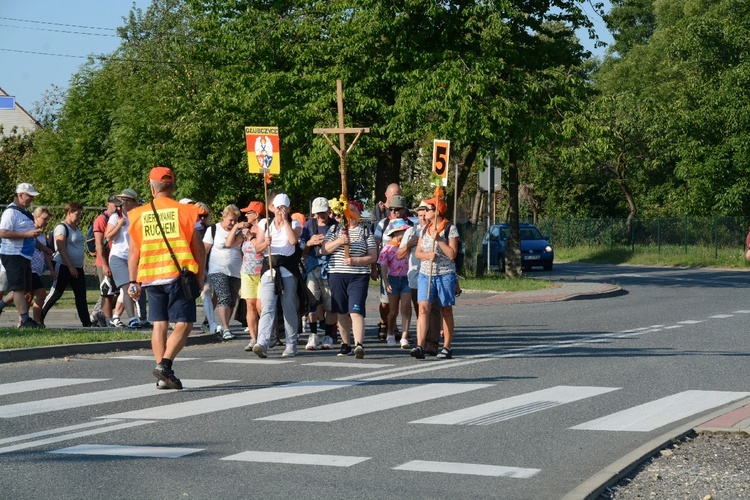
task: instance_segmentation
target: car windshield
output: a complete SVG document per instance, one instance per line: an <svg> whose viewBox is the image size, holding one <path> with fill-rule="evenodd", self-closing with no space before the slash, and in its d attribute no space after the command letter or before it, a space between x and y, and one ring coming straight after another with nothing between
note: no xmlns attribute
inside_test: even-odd
<svg viewBox="0 0 750 500"><path fill-rule="evenodd" d="M535 227L524 227L519 229L519 234L520 240L537 240L544 239L540 231ZM497 238L499 234L501 240L506 240L510 238L510 228L506 227L495 226L490 229L490 237Z"/></svg>

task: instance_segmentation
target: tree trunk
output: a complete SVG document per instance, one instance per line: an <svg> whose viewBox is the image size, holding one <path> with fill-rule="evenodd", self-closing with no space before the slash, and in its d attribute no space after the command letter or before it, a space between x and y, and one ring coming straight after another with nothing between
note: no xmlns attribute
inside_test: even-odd
<svg viewBox="0 0 750 500"><path fill-rule="evenodd" d="M391 145L378 156L375 183L375 201L384 200L384 194L389 184L394 183L400 183L400 178L402 155L404 150L401 146L395 145Z"/></svg>
<svg viewBox="0 0 750 500"><path fill-rule="evenodd" d="M482 195L482 191L478 189L474 197L473 205L470 220L472 225L476 226L479 221L481 205Z"/></svg>
<svg viewBox="0 0 750 500"><path fill-rule="evenodd" d="M511 149L509 153L507 171L508 169L509 213L508 221L510 224L510 238L506 244L506 275L510 278L519 278L521 275L521 256L519 236L519 180L517 159L515 150Z"/></svg>
<svg viewBox="0 0 750 500"><path fill-rule="evenodd" d="M637 212L635 201L633 195L628 186L626 179L622 178L619 181L621 189L625 196L630 208L630 211L627 218L626 225L628 232L628 234L632 234L631 229L631 225L633 220L636 216Z"/></svg>

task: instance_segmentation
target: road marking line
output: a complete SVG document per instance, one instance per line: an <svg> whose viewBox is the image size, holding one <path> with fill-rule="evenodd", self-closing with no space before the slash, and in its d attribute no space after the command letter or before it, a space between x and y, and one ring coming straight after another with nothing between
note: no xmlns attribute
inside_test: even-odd
<svg viewBox="0 0 750 500"><path fill-rule="evenodd" d="M249 406L256 404L312 394L361 384L363 382L321 381L308 381L279 386L275 386L219 396L154 407L100 417L104 418L114 418L168 420L211 413L218 411Z"/></svg>
<svg viewBox="0 0 750 500"><path fill-rule="evenodd" d="M744 392L735 392L691 390L682 392L643 404L571 427L571 429L588 430L647 432L696 414L747 397L750 393Z"/></svg>
<svg viewBox="0 0 750 500"><path fill-rule="evenodd" d="M160 396L174 393L173 391L157 390L154 383L101 391L21 403L0 406L0 418L11 418L82 407L105 403L115 402L151 396ZM229 383L237 381L229 380L184 380L185 390Z"/></svg>
<svg viewBox="0 0 750 500"><path fill-rule="evenodd" d="M431 472L445 474L456 474L486 476L497 477L507 477L521 479L528 479L539 473L540 469L510 467L482 464L428 461L414 460L393 468L393 470L400 470L418 472Z"/></svg>
<svg viewBox="0 0 750 500"><path fill-rule="evenodd" d="M121 356L113 356L108 359L112 359L135 360L142 360L156 362L153 355L147 356L149 355L125 355ZM179 362L186 361L200 360L200 358L190 357L178 357Z"/></svg>
<svg viewBox="0 0 750 500"><path fill-rule="evenodd" d="M23 435L16 436L8 438L0 439L0 444L13 443L11 442L22 441L39 437L63 433L71 431L111 424L121 422L120 420L111 419L109 420L105 420L95 421L74 425L41 431Z"/></svg>
<svg viewBox="0 0 750 500"><path fill-rule="evenodd" d="M491 384L436 383L349 400L260 418L255 420L316 422L331 422L375 412L427 401L492 386Z"/></svg>
<svg viewBox="0 0 750 500"><path fill-rule="evenodd" d="M97 382L103 382L110 379L95 379L73 378L45 378L26 381L0 384L0 396L40 390L54 388Z"/></svg>
<svg viewBox="0 0 750 500"><path fill-rule="evenodd" d="M293 453L250 451L240 453L222 458L220 460L227 460L253 462L286 464L305 465L331 466L338 467L349 467L371 459L371 457L365 457L347 456Z"/></svg>
<svg viewBox="0 0 750 500"><path fill-rule="evenodd" d="M238 364L259 364L268 365L293 363L295 361L289 360L263 359L260 359L256 357L255 359L250 358L244 359L225 359L206 361L208 363L215 363Z"/></svg>
<svg viewBox="0 0 750 500"><path fill-rule="evenodd" d="M581 386L558 386L495 401L410 422L414 424L469 425L488 425L504 421L568 403L618 390L621 388Z"/></svg>
<svg viewBox="0 0 750 500"><path fill-rule="evenodd" d="M363 369L388 368L395 365L391 364L360 363L334 362L312 362L310 363L303 363L302 366L332 367L358 368Z"/></svg>
<svg viewBox="0 0 750 500"><path fill-rule="evenodd" d="M12 452L45 445L79 438L108 432L112 431L125 429L153 423L149 421L132 421L130 422L125 422L108 427L94 429L87 431L74 433L35 441L31 441L1 448L0 449L0 454Z"/></svg>
<svg viewBox="0 0 750 500"><path fill-rule="evenodd" d="M717 319L721 319L730 318L734 316L733 314L720 314L716 315L713 315L708 318Z"/></svg>
<svg viewBox="0 0 750 500"><path fill-rule="evenodd" d="M750 314L750 310L739 310L732 312L735 314Z"/></svg>
<svg viewBox="0 0 750 500"><path fill-rule="evenodd" d="M671 326L667 326L663 329L674 329L681 328L684 326L682 325L669 325Z"/></svg>
<svg viewBox="0 0 750 500"><path fill-rule="evenodd" d="M677 323L679 324L698 324L704 322L704 320L684 320L686 321L681 321Z"/></svg>
<svg viewBox="0 0 750 500"><path fill-rule="evenodd" d="M57 450L50 451L47 453L58 454L85 455L100 456L132 457L147 458L177 458L202 451L204 449L192 448L160 447L152 446L132 446L110 445L86 444L83 444Z"/></svg>

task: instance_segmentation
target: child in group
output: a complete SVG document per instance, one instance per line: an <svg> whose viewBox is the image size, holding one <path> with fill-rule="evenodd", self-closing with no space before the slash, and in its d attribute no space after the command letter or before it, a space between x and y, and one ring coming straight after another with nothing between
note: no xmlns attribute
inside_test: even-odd
<svg viewBox="0 0 750 500"><path fill-rule="evenodd" d="M411 318L411 291L408 280L408 258L399 259L397 253L404 231L411 226L403 219L392 219L384 233L392 239L382 247L377 263L381 266L381 274L384 286L389 298L389 311L387 319L387 345L392 347L409 344L408 335ZM397 327L396 320L400 310L401 316L402 333L400 342L396 341L395 336Z"/></svg>

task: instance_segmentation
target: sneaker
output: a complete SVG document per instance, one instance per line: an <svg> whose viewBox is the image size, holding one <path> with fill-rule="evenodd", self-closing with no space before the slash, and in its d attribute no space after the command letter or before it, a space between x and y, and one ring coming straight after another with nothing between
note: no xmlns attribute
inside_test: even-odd
<svg viewBox="0 0 750 500"><path fill-rule="evenodd" d="M327 350L331 349L333 345L333 341L331 337L327 335L323 337L322 346L321 344L322 349Z"/></svg>
<svg viewBox="0 0 750 500"><path fill-rule="evenodd" d="M365 355L365 350L363 346L359 343L358 342L354 350L354 354L357 360L358 359L363 359Z"/></svg>
<svg viewBox="0 0 750 500"><path fill-rule="evenodd" d="M145 329L149 329L153 328L153 324L148 321L140 321L141 327L141 328Z"/></svg>
<svg viewBox="0 0 750 500"><path fill-rule="evenodd" d="M259 343L257 343L252 347L252 352L262 359L267 358L267 349Z"/></svg>
<svg viewBox="0 0 750 500"><path fill-rule="evenodd" d="M410 345L409 340L404 338L403 337L400 341L400 345L402 349L409 349Z"/></svg>
<svg viewBox="0 0 750 500"><path fill-rule="evenodd" d="M19 327L20 328L40 329L45 328L43 324L37 322L30 317L29 317L20 324Z"/></svg>
<svg viewBox="0 0 750 500"><path fill-rule="evenodd" d="M175 389L179 390L183 389L182 383L179 379L175 377L173 370L166 368L163 364L158 363L152 372L155 377L160 380L164 383L167 389Z"/></svg>
<svg viewBox="0 0 750 500"><path fill-rule="evenodd" d="M352 350L350 345L348 344L342 343L340 350L337 356L348 356L352 355Z"/></svg>
<svg viewBox="0 0 750 500"><path fill-rule="evenodd" d="M125 327L125 325L121 320L120 318L114 318L114 316L110 323L112 327L123 328Z"/></svg>
<svg viewBox="0 0 750 500"><path fill-rule="evenodd" d="M306 350L315 350L321 347L316 334L310 334L308 341L306 345Z"/></svg>
<svg viewBox="0 0 750 500"><path fill-rule="evenodd" d="M227 340L231 340L235 338L235 335L228 329L224 329L222 335L222 339L226 341Z"/></svg>
<svg viewBox="0 0 750 500"><path fill-rule="evenodd" d="M387 346L390 347L394 347L399 346L399 344L396 340L395 338L395 334L389 334L387 337Z"/></svg>
<svg viewBox="0 0 750 500"><path fill-rule="evenodd" d="M99 327L107 327L107 320L103 312L104 311L97 311L95 315L95 321L92 321L92 323L96 323Z"/></svg>
<svg viewBox="0 0 750 500"><path fill-rule="evenodd" d="M452 359L452 349L446 348L444 348L435 356L439 359Z"/></svg>
<svg viewBox="0 0 750 500"><path fill-rule="evenodd" d="M223 329L221 325L216 324L216 325L211 327L212 331L213 331L217 334L221 334L223 331Z"/></svg>
<svg viewBox="0 0 750 500"><path fill-rule="evenodd" d="M415 348L411 349L410 354L411 356L416 358L417 359L425 359L425 355L424 350L422 346L416 346Z"/></svg>
<svg viewBox="0 0 750 500"><path fill-rule="evenodd" d="M284 352L282 353L282 357L293 357L297 355L297 344L295 343L287 343Z"/></svg>
<svg viewBox="0 0 750 500"><path fill-rule="evenodd" d="M251 339L250 341L244 349L246 351L252 351L257 342L255 339Z"/></svg>
<svg viewBox="0 0 750 500"><path fill-rule="evenodd" d="M142 325L137 319L134 318L129 321L128 326L129 329L139 329L143 326Z"/></svg>
<svg viewBox="0 0 750 500"><path fill-rule="evenodd" d="M244 327L243 332L245 333L249 333L249 327Z"/></svg>

